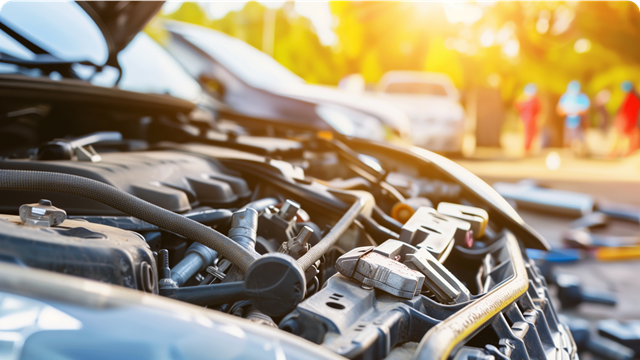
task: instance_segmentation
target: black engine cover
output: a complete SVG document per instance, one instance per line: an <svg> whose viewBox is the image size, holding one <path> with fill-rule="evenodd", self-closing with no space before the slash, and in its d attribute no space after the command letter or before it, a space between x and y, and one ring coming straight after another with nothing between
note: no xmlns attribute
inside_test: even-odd
<svg viewBox="0 0 640 360"><path fill-rule="evenodd" d="M103 225L95 224L79 220L66 220L60 225L53 227L36 227L23 225L19 216L7 215L0 215L0 261L12 262L24 266L42 269L76 276L149 292L157 293L157 270L155 258L144 238L137 233Z"/></svg>
<svg viewBox="0 0 640 360"><path fill-rule="evenodd" d="M175 151L147 151L143 152L113 153L101 154L102 160L98 162L63 160L42 161L28 160L8 160L0 161L0 169L30 170L56 172L81 176L103 182L171 211L182 213L200 205L215 206L230 206L250 196L250 191L244 179L238 177L215 160ZM39 199L48 199L71 215L123 215L117 211L107 206L86 198L60 193L25 191L0 191L0 196L3 200L0 206L0 213L16 214L22 204L38 202Z"/></svg>

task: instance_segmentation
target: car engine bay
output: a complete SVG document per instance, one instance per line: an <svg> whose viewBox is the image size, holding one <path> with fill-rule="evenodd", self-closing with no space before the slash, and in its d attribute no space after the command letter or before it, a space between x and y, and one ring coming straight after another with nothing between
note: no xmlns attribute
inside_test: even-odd
<svg viewBox="0 0 640 360"><path fill-rule="evenodd" d="M214 122L197 120L197 109L153 110L155 96L127 111L111 109L112 104L80 103L55 100L4 103L3 143L0 147L0 259L3 263L88 279L186 303L251 321L274 332L286 332L348 359L573 359L576 349L566 327L558 321L544 278L523 251L532 241L494 205L433 163L412 153L320 134L298 134L284 138L217 130Z"/></svg>

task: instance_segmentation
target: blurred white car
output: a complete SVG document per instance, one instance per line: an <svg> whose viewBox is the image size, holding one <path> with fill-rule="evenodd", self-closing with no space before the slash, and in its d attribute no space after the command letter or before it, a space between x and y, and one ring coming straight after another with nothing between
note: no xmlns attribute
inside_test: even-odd
<svg viewBox="0 0 640 360"><path fill-rule="evenodd" d="M459 93L450 78L446 74L415 71L389 71L383 75L376 88L376 95L392 103L405 112L411 120L412 131L411 140L413 144L433 151L457 153L461 151L466 114L459 102Z"/></svg>

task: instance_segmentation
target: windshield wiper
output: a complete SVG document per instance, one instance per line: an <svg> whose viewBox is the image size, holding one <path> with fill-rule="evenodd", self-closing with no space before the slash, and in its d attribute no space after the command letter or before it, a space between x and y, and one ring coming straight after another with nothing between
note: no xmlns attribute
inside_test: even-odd
<svg viewBox="0 0 640 360"><path fill-rule="evenodd" d="M77 63L85 65L94 65L87 62L82 62L64 61L52 55L46 54L39 55L33 60L17 58L6 54L0 53L0 63L4 63L18 65L18 66L30 69L41 69L45 74L49 74L53 72L57 72L64 77L73 78L78 78L75 72L72 68L72 65Z"/></svg>
<svg viewBox="0 0 640 360"><path fill-rule="evenodd" d="M5 63L12 64L31 69L40 69L47 75L53 72L57 72L64 77L78 79L79 77L72 68L73 64L91 65L97 68L94 64L86 61L68 61L62 60L37 45L0 21L0 29L36 55L34 60L18 58L10 55L5 54L0 52L0 63Z"/></svg>
<svg viewBox="0 0 640 360"><path fill-rule="evenodd" d="M0 20L0 30L4 31L4 32L26 48L35 54L39 55L46 54L50 55L48 52L32 42L2 22Z"/></svg>
<svg viewBox="0 0 640 360"><path fill-rule="evenodd" d="M12 64L29 69L39 69L46 75L56 72L65 78L79 79L87 81L87 79L80 77L72 66L76 64L90 66L96 69L91 77L102 71L104 66L100 66L88 61L74 61L62 60L36 44L16 31L6 24L0 21L0 31L5 33L34 54L36 59L24 59L15 57L2 52L0 48L0 63ZM120 72L115 83L117 85L122 77L122 70L116 56L114 64L109 64Z"/></svg>

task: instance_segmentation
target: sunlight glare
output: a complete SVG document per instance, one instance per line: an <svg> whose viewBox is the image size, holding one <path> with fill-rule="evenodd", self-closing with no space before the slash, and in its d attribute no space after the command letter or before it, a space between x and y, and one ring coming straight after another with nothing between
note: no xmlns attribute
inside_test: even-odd
<svg viewBox="0 0 640 360"><path fill-rule="evenodd" d="M591 49L591 43L588 39L582 38L577 40L574 44L574 48L575 52L579 54L587 52Z"/></svg>
<svg viewBox="0 0 640 360"><path fill-rule="evenodd" d="M333 28L337 21L332 14L330 8L328 1L296 1L294 6L296 12L301 15L310 19L322 44L325 45L334 45L338 40Z"/></svg>
<svg viewBox="0 0 640 360"><path fill-rule="evenodd" d="M493 45L495 39L495 35L493 31L490 29L488 29L484 31L480 37L480 42L483 47L488 47L492 45Z"/></svg>
<svg viewBox="0 0 640 360"><path fill-rule="evenodd" d="M519 51L519 42L514 39L510 39L502 48L503 53L508 57L515 57L518 55Z"/></svg>
<svg viewBox="0 0 640 360"><path fill-rule="evenodd" d="M483 14L482 8L475 4L467 3L461 3L453 2L451 3L447 3L444 7L446 17L450 24L455 24L461 22L467 25L471 25L481 18Z"/></svg>
<svg viewBox="0 0 640 360"><path fill-rule="evenodd" d="M267 0L269 1L259 1L262 5L268 8L273 9L277 9L282 7L285 3L285 1Z"/></svg>
<svg viewBox="0 0 640 360"><path fill-rule="evenodd" d="M546 167L550 170L556 170L560 168L561 163L561 159L559 155L556 151L551 151L547 156L545 162Z"/></svg>

